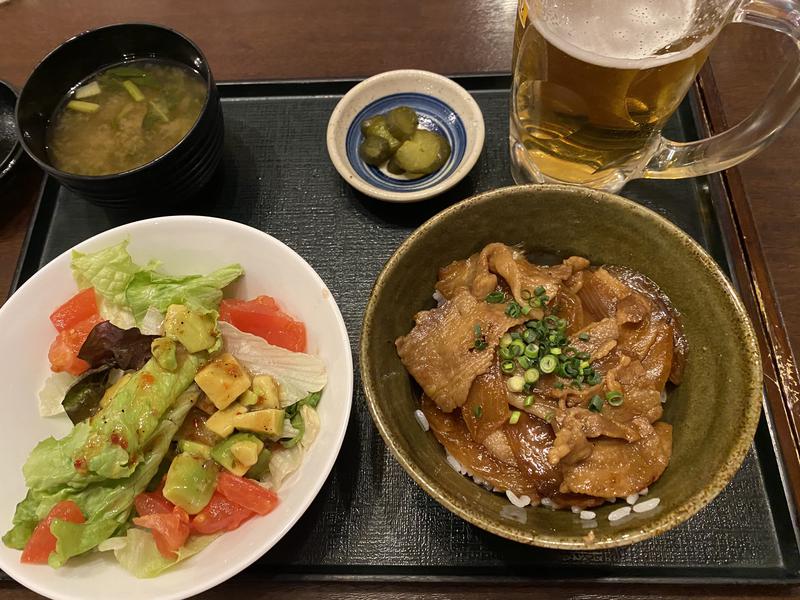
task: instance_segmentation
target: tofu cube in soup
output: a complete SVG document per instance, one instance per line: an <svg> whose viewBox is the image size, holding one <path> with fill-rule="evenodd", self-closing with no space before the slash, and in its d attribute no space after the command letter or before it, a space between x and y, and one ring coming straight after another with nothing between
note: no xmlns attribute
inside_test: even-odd
<svg viewBox="0 0 800 600"><path fill-rule="evenodd" d="M250 377L232 355L224 353L213 360L200 370L195 377L195 381L198 385L219 410L225 409L249 388L251 383Z"/></svg>

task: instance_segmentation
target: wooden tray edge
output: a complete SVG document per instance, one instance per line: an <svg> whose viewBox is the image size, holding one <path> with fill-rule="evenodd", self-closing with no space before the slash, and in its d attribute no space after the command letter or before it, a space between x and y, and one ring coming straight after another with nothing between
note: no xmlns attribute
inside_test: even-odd
<svg viewBox="0 0 800 600"><path fill-rule="evenodd" d="M760 330L759 341L764 371L765 401L769 409L770 426L773 431L788 493L794 502L790 509L797 530L797 511L800 506L800 391L800 380L798 367L772 283L749 201L738 170L734 168L709 176L710 185L719 188L720 193L712 196L730 198L724 206L715 206L718 211L728 212L719 220L728 242L728 251L738 253L734 259L728 261L734 270L732 274L739 286L741 296L755 327ZM726 118L711 66L707 62L698 76L695 89L700 109L695 117L701 135L713 135L728 128Z"/></svg>

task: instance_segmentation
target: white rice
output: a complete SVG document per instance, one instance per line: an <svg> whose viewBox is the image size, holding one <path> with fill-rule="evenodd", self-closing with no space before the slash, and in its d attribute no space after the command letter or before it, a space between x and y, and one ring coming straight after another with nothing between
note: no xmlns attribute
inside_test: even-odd
<svg viewBox="0 0 800 600"><path fill-rule="evenodd" d="M466 474L465 470L457 459L448 453L446 458L451 467L457 472L461 474Z"/></svg>
<svg viewBox="0 0 800 600"><path fill-rule="evenodd" d="M626 497L626 500L627 504L632 505L636 504L639 498L639 494L635 493L630 495Z"/></svg>
<svg viewBox="0 0 800 600"><path fill-rule="evenodd" d="M577 506L571 506L571 509L572 513L577 514L581 513L582 511L581 507Z"/></svg>
<svg viewBox="0 0 800 600"><path fill-rule="evenodd" d="M506 495L509 501L515 506L519 508L523 508L531 503L530 497L526 495L523 495L519 497L514 494L511 490L507 490Z"/></svg>
<svg viewBox="0 0 800 600"><path fill-rule="evenodd" d="M633 506L633 511L637 513L642 513L650 511L654 509L658 506L660 502L660 498L654 497L639 503Z"/></svg>
<svg viewBox="0 0 800 600"><path fill-rule="evenodd" d="M580 519L585 520L590 520L595 519L596 515L596 513L592 511L586 510L581 510L579 515Z"/></svg>
<svg viewBox="0 0 800 600"><path fill-rule="evenodd" d="M417 409L414 413L416 419L423 431L428 432L430 427L428 420L424 414L421 410Z"/></svg>
<svg viewBox="0 0 800 600"><path fill-rule="evenodd" d="M631 506L625 506L611 512L608 516L608 520L611 522L615 522L628 516L631 512Z"/></svg>
<svg viewBox="0 0 800 600"><path fill-rule="evenodd" d="M527 511L512 505L508 504L500 510L500 515L504 517L518 522L524 525L527 521Z"/></svg>
<svg viewBox="0 0 800 600"><path fill-rule="evenodd" d="M648 494L650 488L646 487L637 493L641 496L644 496Z"/></svg>
<svg viewBox="0 0 800 600"><path fill-rule="evenodd" d="M541 499L541 505L554 510L556 509L556 506L554 502L549 498L546 497Z"/></svg>

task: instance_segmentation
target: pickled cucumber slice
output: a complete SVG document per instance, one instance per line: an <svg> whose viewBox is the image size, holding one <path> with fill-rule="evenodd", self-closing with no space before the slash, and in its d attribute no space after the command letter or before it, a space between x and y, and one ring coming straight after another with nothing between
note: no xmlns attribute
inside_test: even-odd
<svg viewBox="0 0 800 600"><path fill-rule="evenodd" d="M390 144L384 138L373 135L367 135L361 143L359 147L359 156L368 164L378 166L384 163L391 155Z"/></svg>
<svg viewBox="0 0 800 600"><path fill-rule="evenodd" d="M393 158L389 160L387 166L387 170L392 174L397 175L401 175L405 173L405 170L397 164L396 160Z"/></svg>
<svg viewBox="0 0 800 600"><path fill-rule="evenodd" d="M405 106L400 106L389 111L386 115L386 123L390 134L399 140L405 141L411 138L417 128L418 122L418 117L415 111L409 107Z"/></svg>
<svg viewBox="0 0 800 600"><path fill-rule="evenodd" d="M384 115L377 115L366 119L361 124L361 131L366 136L374 136L382 138L388 142L390 150L392 154L398 149L402 142L393 136L388 129L386 119Z"/></svg>
<svg viewBox="0 0 800 600"><path fill-rule="evenodd" d="M430 131L419 129L414 132L410 139L404 142L394 155L394 160L399 167L410 173L424 175L432 173L442 167L450 156L451 149L446 140L442 136Z"/></svg>

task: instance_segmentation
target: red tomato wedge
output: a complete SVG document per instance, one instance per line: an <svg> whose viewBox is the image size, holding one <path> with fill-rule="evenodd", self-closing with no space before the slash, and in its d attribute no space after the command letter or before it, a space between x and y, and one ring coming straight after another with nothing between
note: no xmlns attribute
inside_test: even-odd
<svg viewBox="0 0 800 600"><path fill-rule="evenodd" d="M160 491L141 493L135 497L134 502L135 508L139 516L146 516L152 514L158 514L171 513L176 506L168 501Z"/></svg>
<svg viewBox="0 0 800 600"><path fill-rule="evenodd" d="M263 295L248 301L233 299L224 299L220 306L220 319L229 323L241 330L261 337L271 344L298 352L304 352L306 348L306 333L304 323L283 312L274 299L268 296Z"/></svg>
<svg viewBox="0 0 800 600"><path fill-rule="evenodd" d="M141 527L150 529L159 552L166 558L173 559L177 557L176 551L185 543L190 533L189 517L185 510L179 507L174 507L170 513L154 513L134 518L133 523Z"/></svg>
<svg viewBox="0 0 800 600"><path fill-rule="evenodd" d="M193 518L191 525L192 531L201 534L210 534L222 531L231 531L238 528L242 523L254 515L254 512L230 501L226 497L215 491L211 499L204 509Z"/></svg>
<svg viewBox="0 0 800 600"><path fill-rule="evenodd" d="M59 332L69 329L81 322L99 313L96 301L95 293L93 288L86 288L78 293L58 308L49 316L52 323Z"/></svg>
<svg viewBox="0 0 800 600"><path fill-rule="evenodd" d="M226 471L219 474L217 484L217 491L232 502L260 515L266 515L276 507L279 501L278 497L273 491L266 489L254 481L244 477L238 477Z"/></svg>
<svg viewBox="0 0 800 600"><path fill-rule="evenodd" d="M51 365L51 369L56 372L66 371L73 375L78 375L89 369L89 364L78 358L78 352L95 325L102 321L99 315L95 314L71 327L60 332L50 347L48 355Z"/></svg>
<svg viewBox="0 0 800 600"><path fill-rule="evenodd" d="M85 523L85 518L77 504L70 500L65 500L56 504L45 518L35 528L22 553L21 558L21 563L47 564L49 556L56 548L57 540L50 530L50 526L54 519L58 519L75 523Z"/></svg>

